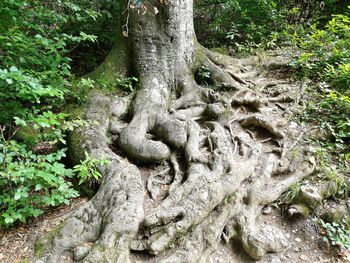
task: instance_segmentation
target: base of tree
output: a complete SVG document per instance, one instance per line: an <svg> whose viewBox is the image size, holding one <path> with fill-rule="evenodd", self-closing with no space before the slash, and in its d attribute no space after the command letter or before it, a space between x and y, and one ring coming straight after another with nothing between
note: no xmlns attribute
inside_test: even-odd
<svg viewBox="0 0 350 263"><path fill-rule="evenodd" d="M286 79L271 78L269 70L277 74L284 65L280 57L265 60L255 57L244 59L233 59L202 49L205 56L203 63L209 70L214 83L222 83L216 91L197 86L199 92L183 94L174 104L167 115L163 115L152 130L147 133L147 138L138 138L138 127L142 127L144 120L141 115L134 128L130 123L129 107L132 103L132 96L120 97L108 96L96 91L91 92L90 99L85 108L85 119L90 121L91 125L79 128L71 135L71 151L76 159L81 158L85 150L94 158L106 158L110 163L105 167L100 167L103 178L100 188L95 196L70 216L51 240L45 252L37 262L64 262L64 258L71 254L76 261L89 262L130 262L130 251L144 251L159 258L158 262L207 262L207 258L214 252L221 240L228 242L233 239L239 241L247 254L257 261L267 253L281 251L288 247L288 240L279 229L261 221L261 211L264 206L276 201L292 185L300 181L312 172L314 168L300 142L304 132L290 120L293 113L298 107L303 88L289 83ZM162 161L163 170L149 176L145 185L137 165L138 161L147 162ZM147 207L148 193L156 205L151 208ZM121 149L127 153L130 160L117 153ZM230 82L223 81L230 78Z"/></svg>

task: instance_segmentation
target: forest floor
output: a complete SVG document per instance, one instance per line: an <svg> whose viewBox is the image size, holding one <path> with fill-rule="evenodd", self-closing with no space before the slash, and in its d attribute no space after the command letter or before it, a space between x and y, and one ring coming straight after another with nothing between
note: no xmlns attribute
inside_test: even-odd
<svg viewBox="0 0 350 263"><path fill-rule="evenodd" d="M268 254L260 263L299 262L303 262L307 263L312 262L317 263L350 262L340 255L336 254L332 247L327 246L323 243L319 233L317 225L310 219L303 219L291 221L286 221L281 214L277 207L271 205L271 214L264 215L265 222L277 222L276 226L283 230L291 243L289 248L282 253L272 254ZM43 216L33 220L27 224L18 228L0 232L0 263L31 263L34 259L34 248L35 240L49 232L56 227L75 209L88 200L79 198L72 201L71 205L64 205L46 212ZM243 250L238 243L233 243L228 246L222 243L213 255L208 263L246 263L255 262L242 252ZM145 258L135 256L135 263L143 262ZM156 262L149 258L148 262Z"/></svg>
<svg viewBox="0 0 350 263"><path fill-rule="evenodd" d="M322 239L319 228L311 216L307 219L286 219L282 211L284 209L275 203L264 208L262 214L262 220L268 224L274 224L277 228L282 229L291 244L283 253L269 254L263 258L260 262L265 263L276 262L350 262L350 257L345 254L339 254L335 248L328 245ZM75 209L87 201L85 198L78 198L72 201L70 205L66 205L53 209L49 209L44 215L32 220L25 225L9 230L0 230L0 263L26 263L33 262L34 258L34 248L35 240L56 227ZM283 52L275 52L262 55L257 57L257 67L248 68L247 76L254 76L254 80L268 84L278 82L283 84L286 89L283 92L289 93L302 92L304 84L292 79L291 74L286 68L281 69L278 64L286 64L290 57ZM239 244L233 242L229 244L221 243L216 251L211 257L209 263L225 263L254 262L245 254ZM156 206L161 199L166 195L168 185L159 185L161 193L159 201L152 201L146 191L144 207L146 211L152 207ZM141 174L146 187L148 177L160 170L161 166L153 166L141 167ZM150 256L146 256L143 254L132 254L132 262L138 263L145 262L156 262L159 258L155 259ZM300 96L299 104L301 105L308 99L306 94L305 96ZM273 63L268 63L270 68L263 68L266 60L273 60ZM294 125L300 125L295 121L290 122Z"/></svg>

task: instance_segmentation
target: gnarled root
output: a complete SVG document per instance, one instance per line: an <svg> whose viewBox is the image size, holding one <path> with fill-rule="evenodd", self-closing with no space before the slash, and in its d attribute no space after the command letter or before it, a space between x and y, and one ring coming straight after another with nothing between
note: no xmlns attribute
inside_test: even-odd
<svg viewBox="0 0 350 263"><path fill-rule="evenodd" d="M146 216L144 223L146 235L149 235L147 242L147 248L150 253L157 254L165 249L178 237L191 227L200 223L203 218L207 217L210 212L223 201L225 197L231 194L239 187L241 182L247 178L252 174L254 168L254 164L257 160L259 149L252 149L252 153L239 161L235 161L231 146L222 126L216 123L214 129L211 135L214 146L215 155L211 165L213 169L209 169L205 163L191 162L189 168L187 181L173 192L153 211Z"/></svg>
<svg viewBox="0 0 350 263"><path fill-rule="evenodd" d="M47 251L37 262L65 262L66 252L73 252L75 259L85 262L129 262L130 241L135 237L144 215L142 204L144 197L140 174L136 166L121 158L111 151L107 145L106 134L109 124L109 117L111 113L111 100L95 92L87 108L85 117L93 122L89 125L77 129L71 137L73 156L82 159L84 150L94 158L99 159L103 158L108 160L108 166L98 167L103 176L100 188L95 196L76 211L64 222L62 227L54 237ZM125 112L123 111L116 114L120 116Z"/></svg>
<svg viewBox="0 0 350 263"><path fill-rule="evenodd" d="M299 170L267 183L273 174L275 155L271 153L265 160L265 164L255 174L240 162L235 164L236 169L245 171L240 175L236 173L221 175L221 179L217 178L221 174L214 170L216 175L211 184L197 185L203 181L203 177L189 179L181 187L182 192L178 195L172 194L158 207L145 218L145 233L143 238L133 244L133 249L147 250L153 254L157 254L170 246L177 244L176 249L172 255L160 261L164 263L177 262L207 262L207 258L216 248L222 237L227 242L232 238L238 239L247 253L254 259L261 259L267 252L278 252L288 247L288 242L279 229L263 222L260 218L260 212L263 206L274 201L293 184L299 181L313 171L313 166L307 162L299 163ZM246 163L253 159L262 157L260 151L260 155L248 157ZM217 191L217 184L213 182L221 182L221 188ZM181 207L169 207L177 203L181 204ZM211 195L204 189L209 187ZM205 199L207 206L202 205Z"/></svg>
<svg viewBox="0 0 350 263"><path fill-rule="evenodd" d="M171 192L167 198L156 208L146 215L143 227L143 234L138 240L134 242L132 248L136 250L145 250L156 255L177 243L177 250L169 257L159 262L184 262L189 259L193 262L206 262L207 257L211 254L217 245L225 229L232 229L226 236L227 241L231 238L235 238L241 241L246 252L254 259L261 259L267 252L277 252L286 248L288 243L286 239L278 229L265 224L259 219L260 211L263 206L274 201L293 184L312 172L314 166L304 161L301 153L301 159L295 161L294 167L299 167L299 170L291 168L288 173L277 178L273 178L278 161L278 157L272 153L265 155L261 149L262 145L257 142L250 141L247 145L255 145L241 157L242 151L236 150L231 141L229 133L218 122L211 122L212 130L210 135L214 156L208 167L202 163L190 163L187 179L175 192ZM258 171L256 167L261 167Z"/></svg>

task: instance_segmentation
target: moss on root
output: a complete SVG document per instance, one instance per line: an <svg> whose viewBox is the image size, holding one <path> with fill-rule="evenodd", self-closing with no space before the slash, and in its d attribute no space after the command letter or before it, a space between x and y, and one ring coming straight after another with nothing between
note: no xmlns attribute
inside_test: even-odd
<svg viewBox="0 0 350 263"><path fill-rule="evenodd" d="M85 156L85 154L83 150L83 147L81 147L84 143L83 139L80 137L79 137L78 133L73 132L69 133L67 142L68 144L68 148L70 149L74 149L74 151L70 150L69 149L68 156L72 162L72 163L76 164L81 163L79 162L83 160L81 158Z"/></svg>
<svg viewBox="0 0 350 263"><path fill-rule="evenodd" d="M195 51L194 66L194 70L196 70L200 68L203 64L203 62L206 57L200 44L196 41L194 41L195 45Z"/></svg>
<svg viewBox="0 0 350 263"><path fill-rule="evenodd" d="M86 77L98 82L99 79L103 78L105 81L113 83L114 78L117 73L124 75L128 74L129 68L130 59L128 48L128 44L123 37L121 32L117 33L116 41L112 49L107 56L102 64L98 67L92 72L85 76Z"/></svg>
<svg viewBox="0 0 350 263"><path fill-rule="evenodd" d="M69 104L65 107L64 112L70 115L70 119L74 120L75 119L82 118L82 117L84 113L84 107L75 105L76 104Z"/></svg>
<svg viewBox="0 0 350 263"><path fill-rule="evenodd" d="M34 247L34 254L36 257L40 257L44 255L44 253L48 251L52 246L52 242L54 238L60 231L63 228L64 224L65 223L61 223L48 233L42 237L37 239L35 242Z"/></svg>

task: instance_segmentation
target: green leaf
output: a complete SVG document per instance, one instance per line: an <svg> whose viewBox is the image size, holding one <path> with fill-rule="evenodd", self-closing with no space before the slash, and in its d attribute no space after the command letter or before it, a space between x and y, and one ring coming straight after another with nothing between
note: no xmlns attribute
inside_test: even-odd
<svg viewBox="0 0 350 263"><path fill-rule="evenodd" d="M43 214L43 211L39 209L33 209L32 211L32 215L35 217L37 217L42 214Z"/></svg>
<svg viewBox="0 0 350 263"><path fill-rule="evenodd" d="M16 117L14 117L15 123L16 125L24 127L27 126L27 122L24 120L20 118Z"/></svg>
<svg viewBox="0 0 350 263"><path fill-rule="evenodd" d="M16 200L16 201L20 199L22 196L20 192L16 192L14 196L14 200Z"/></svg>
<svg viewBox="0 0 350 263"><path fill-rule="evenodd" d="M17 67L15 66L11 66L10 69L11 72L18 72L19 71Z"/></svg>
<svg viewBox="0 0 350 263"><path fill-rule="evenodd" d="M14 221L15 220L11 217L5 217L4 221L6 225L7 223L8 225L13 223Z"/></svg>
<svg viewBox="0 0 350 263"><path fill-rule="evenodd" d="M14 83L12 79L10 78L6 78L5 81L10 85Z"/></svg>

